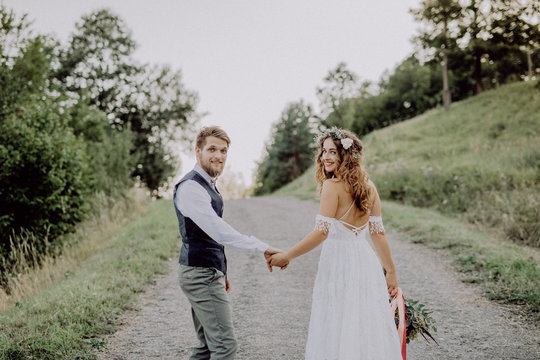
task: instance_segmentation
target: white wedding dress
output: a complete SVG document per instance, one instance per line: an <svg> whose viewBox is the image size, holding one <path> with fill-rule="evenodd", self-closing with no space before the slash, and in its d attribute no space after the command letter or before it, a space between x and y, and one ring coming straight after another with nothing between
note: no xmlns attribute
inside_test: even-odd
<svg viewBox="0 0 540 360"><path fill-rule="evenodd" d="M370 244L370 232L383 232L382 218L372 216L364 226L356 227L337 219L316 215L316 229L328 233L328 237L323 243L316 279L314 284L312 306L305 356L305 360L401 360L401 350L396 327L389 303L389 297L381 263ZM344 224L354 229L347 228ZM350 211L354 203L345 215Z"/></svg>

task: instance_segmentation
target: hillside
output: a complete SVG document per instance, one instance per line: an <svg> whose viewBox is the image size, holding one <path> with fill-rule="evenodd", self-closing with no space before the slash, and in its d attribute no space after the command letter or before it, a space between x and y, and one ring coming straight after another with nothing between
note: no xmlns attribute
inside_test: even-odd
<svg viewBox="0 0 540 360"><path fill-rule="evenodd" d="M454 104L446 111L440 107L415 118L371 133L363 139L366 157L366 168L377 186L382 198L409 205L434 209L444 214L451 214L511 240L536 247L540 246L540 90L535 82L521 82L504 86ZM306 174L277 193L293 193L307 198L315 190L312 168Z"/></svg>
<svg viewBox="0 0 540 360"><path fill-rule="evenodd" d="M533 83L515 83L454 104L449 110L435 109L415 118L372 133L364 138L366 167L382 198L385 223L402 237L441 251L452 260L463 281L480 284L487 298L517 305L537 323L540 312L540 220L539 216L540 200L540 89ZM292 195L307 199L316 199L316 190L313 167L299 178L275 193L282 195Z"/></svg>

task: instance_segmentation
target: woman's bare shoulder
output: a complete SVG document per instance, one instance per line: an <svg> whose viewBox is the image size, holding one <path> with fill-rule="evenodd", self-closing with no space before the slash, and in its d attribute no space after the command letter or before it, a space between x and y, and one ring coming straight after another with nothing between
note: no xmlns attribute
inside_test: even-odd
<svg viewBox="0 0 540 360"><path fill-rule="evenodd" d="M369 188L370 186L372 190L376 192L377 192L377 189L374 183L370 178L368 181Z"/></svg>
<svg viewBox="0 0 540 360"><path fill-rule="evenodd" d="M331 193L341 197L343 194L347 193L347 189L346 184L343 180L337 179L331 178L333 179L326 179L323 183L322 192Z"/></svg>

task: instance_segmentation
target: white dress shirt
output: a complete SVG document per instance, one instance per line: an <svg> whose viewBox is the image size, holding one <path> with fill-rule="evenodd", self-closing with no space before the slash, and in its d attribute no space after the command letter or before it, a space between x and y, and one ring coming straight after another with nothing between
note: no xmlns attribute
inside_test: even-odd
<svg viewBox="0 0 540 360"><path fill-rule="evenodd" d="M240 233L218 216L212 207L210 195L200 184L193 180L187 180L178 186L174 202L184 217L188 217L199 227L213 239L220 244L232 247L238 250L256 252L254 251L265 252L270 246L253 236L248 236ZM210 176L196 163L194 170L199 174L214 188Z"/></svg>

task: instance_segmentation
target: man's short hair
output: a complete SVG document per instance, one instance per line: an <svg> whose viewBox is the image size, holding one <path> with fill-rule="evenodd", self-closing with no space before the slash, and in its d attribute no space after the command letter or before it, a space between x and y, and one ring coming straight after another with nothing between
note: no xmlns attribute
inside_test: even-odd
<svg viewBox="0 0 540 360"><path fill-rule="evenodd" d="M207 127L203 127L198 134L196 140L196 147L202 150L206 143L206 137L213 136L222 140L226 141L228 147L231 141L226 132L217 126L209 126Z"/></svg>

